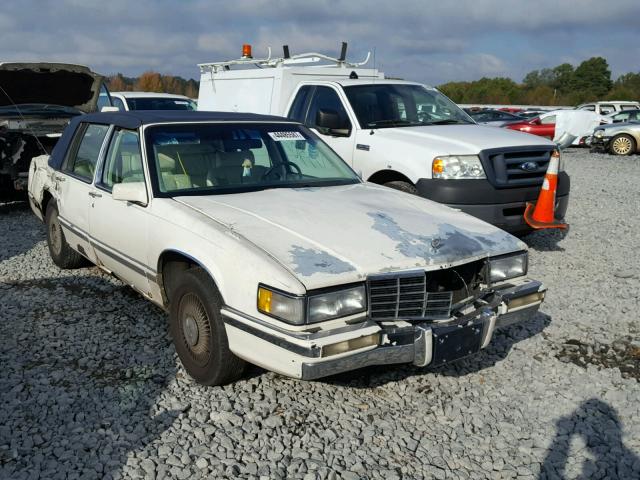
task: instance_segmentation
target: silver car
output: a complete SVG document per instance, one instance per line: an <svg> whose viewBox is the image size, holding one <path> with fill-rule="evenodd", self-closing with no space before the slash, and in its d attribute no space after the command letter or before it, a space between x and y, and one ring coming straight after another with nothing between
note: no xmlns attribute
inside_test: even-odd
<svg viewBox="0 0 640 480"><path fill-rule="evenodd" d="M592 137L591 144L592 148L605 150L615 155L630 155L638 152L638 147L640 144L640 121L631 121L631 122L602 125L595 129Z"/></svg>

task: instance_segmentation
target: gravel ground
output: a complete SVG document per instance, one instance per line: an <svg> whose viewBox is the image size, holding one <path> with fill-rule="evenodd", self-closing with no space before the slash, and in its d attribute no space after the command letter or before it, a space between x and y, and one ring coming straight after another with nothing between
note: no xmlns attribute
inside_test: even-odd
<svg viewBox="0 0 640 480"><path fill-rule="evenodd" d="M435 371L408 366L367 369L313 382L294 381L253 367L240 382L221 388L198 387L182 370L167 334L165 315L122 284L92 268L62 273L49 259L43 227L23 204L0 205L0 472L0 479L113 478L372 478L494 478L640 478L640 323L638 319L640 282L639 157L617 158L574 150L564 156L573 182L568 220L572 228L565 238L553 232L538 232L525 238L531 247L530 275L545 282L550 291L541 311L531 322L501 331L485 352Z"/></svg>

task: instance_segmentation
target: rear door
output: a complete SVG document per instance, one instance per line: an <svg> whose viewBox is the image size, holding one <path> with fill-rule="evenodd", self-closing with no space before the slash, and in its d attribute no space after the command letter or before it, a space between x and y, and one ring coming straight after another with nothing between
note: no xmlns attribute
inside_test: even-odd
<svg viewBox="0 0 640 480"><path fill-rule="evenodd" d="M97 165L102 152L109 127L108 125L84 123L79 126L60 171L54 174L55 186L57 190L59 216L60 222L64 229L66 239L70 246L91 260L95 262L96 258L89 237L89 211L93 198L93 182Z"/></svg>
<svg viewBox="0 0 640 480"><path fill-rule="evenodd" d="M113 186L120 183L140 182L146 186L146 175L142 164L139 134L137 130L116 128L112 134L102 167L96 181L96 198L89 213L90 217L90 229L98 261L109 270L142 293L148 293L148 275L152 275L155 270L147 266L147 238L148 210L147 206L112 199Z"/></svg>

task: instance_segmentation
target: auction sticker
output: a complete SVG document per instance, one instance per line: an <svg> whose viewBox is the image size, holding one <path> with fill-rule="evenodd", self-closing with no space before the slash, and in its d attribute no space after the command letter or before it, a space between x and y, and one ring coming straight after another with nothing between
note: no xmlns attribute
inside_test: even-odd
<svg viewBox="0 0 640 480"><path fill-rule="evenodd" d="M284 131L282 132L268 132L269 136L275 141L289 141L306 140L304 136L300 132L296 131Z"/></svg>

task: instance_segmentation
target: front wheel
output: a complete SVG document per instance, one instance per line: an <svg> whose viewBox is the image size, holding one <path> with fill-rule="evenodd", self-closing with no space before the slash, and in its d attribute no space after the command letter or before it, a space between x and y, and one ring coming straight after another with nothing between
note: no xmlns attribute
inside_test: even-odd
<svg viewBox="0 0 640 480"><path fill-rule="evenodd" d="M185 369L198 383L211 386L227 384L240 377L243 373L245 362L233 354L229 349L228 340L220 311L222 306L222 299L213 281L205 271L199 268L193 268L184 272L175 289L170 302L170 329L177 353Z"/></svg>
<svg viewBox="0 0 640 480"><path fill-rule="evenodd" d="M47 232L47 242L51 258L56 265L63 269L72 269L85 266L89 263L84 257L70 247L66 240L65 236L60 224L57 206L54 202L49 202L46 212L45 221Z"/></svg>
<svg viewBox="0 0 640 480"><path fill-rule="evenodd" d="M619 155L623 156L630 155L635 152L636 148L636 144L634 138L629 135L623 134L614 137L610 142L610 152L615 155Z"/></svg>

